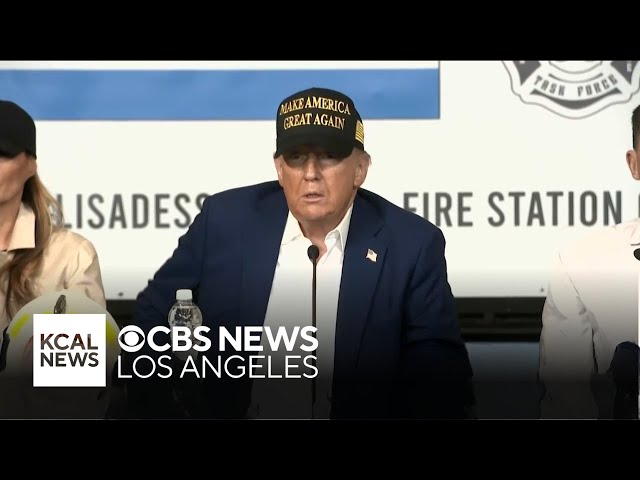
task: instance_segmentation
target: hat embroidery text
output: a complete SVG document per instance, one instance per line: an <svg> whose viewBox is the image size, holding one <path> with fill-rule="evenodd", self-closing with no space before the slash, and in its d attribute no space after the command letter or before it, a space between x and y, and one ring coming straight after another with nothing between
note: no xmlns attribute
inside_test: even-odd
<svg viewBox="0 0 640 480"><path fill-rule="evenodd" d="M284 119L284 129L286 130L290 128L305 125L320 125L333 127L337 129L344 130L345 119L337 116L331 116L327 114L318 114L316 113L312 121L312 113L308 113L296 114L289 116Z"/></svg>
<svg viewBox="0 0 640 480"><path fill-rule="evenodd" d="M300 110L312 108L332 111L351 116L351 113L348 103L324 97L311 96L295 99L282 104L281 103L279 115L283 115ZM337 129L344 130L345 123L345 119L337 115L322 114L316 113L309 112L305 113L297 113L284 118L283 125L285 130L294 127L306 125L319 125L332 127Z"/></svg>
<svg viewBox="0 0 640 480"><path fill-rule="evenodd" d="M280 111L280 115L282 115L305 108L312 108L335 111L344 114L351 115L349 105L343 101L337 101L333 99L322 97L310 96L312 97L304 97L292 100L288 102L281 104Z"/></svg>

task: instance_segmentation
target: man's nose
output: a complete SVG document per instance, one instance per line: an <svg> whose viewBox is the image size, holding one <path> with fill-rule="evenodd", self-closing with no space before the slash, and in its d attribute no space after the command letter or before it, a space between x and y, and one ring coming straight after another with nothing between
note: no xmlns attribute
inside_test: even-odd
<svg viewBox="0 0 640 480"><path fill-rule="evenodd" d="M310 179L318 179L320 170L319 167L319 159L317 155L310 153L308 158L304 165L304 172L305 178Z"/></svg>

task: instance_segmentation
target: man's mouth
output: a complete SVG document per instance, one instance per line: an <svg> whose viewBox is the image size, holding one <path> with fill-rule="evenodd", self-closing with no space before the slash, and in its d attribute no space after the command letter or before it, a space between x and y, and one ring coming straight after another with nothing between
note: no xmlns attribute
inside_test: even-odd
<svg viewBox="0 0 640 480"><path fill-rule="evenodd" d="M316 202L320 201L323 197L323 195L316 193L308 193L310 194L306 194L302 197L304 201L309 202Z"/></svg>

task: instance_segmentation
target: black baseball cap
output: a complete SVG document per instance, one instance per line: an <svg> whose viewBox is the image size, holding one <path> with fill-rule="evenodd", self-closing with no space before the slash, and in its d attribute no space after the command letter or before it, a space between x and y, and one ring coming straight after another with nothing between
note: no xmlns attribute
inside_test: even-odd
<svg viewBox="0 0 640 480"><path fill-rule="evenodd" d="M36 157L36 127L33 118L21 107L12 101L0 100L0 154L13 158L22 152L26 152Z"/></svg>
<svg viewBox="0 0 640 480"><path fill-rule="evenodd" d="M340 92L330 89L314 87L296 93L283 100L278 107L276 122L277 139L275 157L302 145L313 145L318 146L342 158L349 156L354 147L364 150L364 129L361 117L356 108L351 98Z"/></svg>

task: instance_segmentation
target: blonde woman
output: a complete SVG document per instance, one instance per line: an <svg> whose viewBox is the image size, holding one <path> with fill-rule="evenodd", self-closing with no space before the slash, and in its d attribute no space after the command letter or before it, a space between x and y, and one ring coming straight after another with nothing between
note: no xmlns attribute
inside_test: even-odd
<svg viewBox="0 0 640 480"><path fill-rule="evenodd" d="M5 355L8 343L6 331L12 319L19 310L33 300L46 294L66 290L81 293L106 309L106 304L98 256L92 243L80 235L63 228L62 212L54 197L49 193L38 176L38 165L36 153L36 128L34 120L23 108L13 102L0 100L0 330L3 347L0 351L0 371L4 368ZM31 416L32 412L24 407L20 416ZM18 400L18 406L25 403Z"/></svg>
<svg viewBox="0 0 640 480"><path fill-rule="evenodd" d="M96 252L91 242L76 233L63 228L61 211L55 199L47 190L38 176L36 154L36 129L34 121L26 111L13 102L0 100L0 330L4 331L13 316L19 309L33 299L45 293L68 289L79 289L86 295L100 304L106 306L99 262Z"/></svg>

